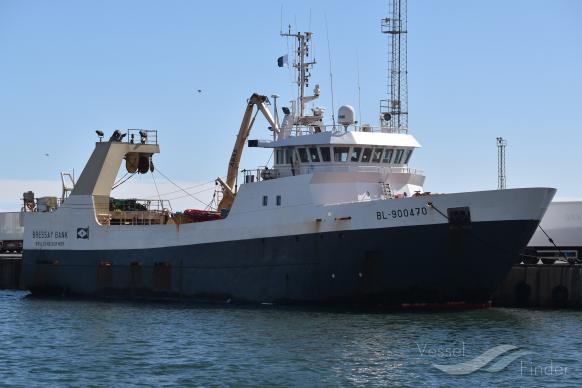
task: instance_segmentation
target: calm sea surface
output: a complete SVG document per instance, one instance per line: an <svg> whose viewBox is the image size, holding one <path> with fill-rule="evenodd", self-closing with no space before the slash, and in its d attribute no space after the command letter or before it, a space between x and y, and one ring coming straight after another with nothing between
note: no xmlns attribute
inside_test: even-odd
<svg viewBox="0 0 582 388"><path fill-rule="evenodd" d="M242 307L57 300L41 300L25 298L26 293L1 291L0 296L0 385L50 386L217 385L336 386L340 385L455 386L579 386L582 379L582 312L491 309L464 312L430 313L322 311L265 307L246 308ZM516 348L499 355L484 367L465 375L450 375L433 366L465 363L499 345L512 345ZM496 363L509 363L506 368L496 372L485 370ZM495 350L469 364L476 365Z"/></svg>

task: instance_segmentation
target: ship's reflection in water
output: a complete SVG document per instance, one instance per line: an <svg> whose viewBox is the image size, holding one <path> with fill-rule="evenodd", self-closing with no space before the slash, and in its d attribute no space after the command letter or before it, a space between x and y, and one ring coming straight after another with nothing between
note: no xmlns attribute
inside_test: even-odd
<svg viewBox="0 0 582 388"><path fill-rule="evenodd" d="M500 386L560 384L575 386L582 374L582 331L578 330L582 316L582 312L491 309L457 312L377 312L295 309L266 306L249 308L236 306L165 304L32 299L19 292L1 292L0 297L0 375L3 384L78 385L210 385L214 384L307 386L322 385L396 385L401 386L434 385L461 386L484 384ZM489 372L483 369L466 375L449 375L435 368L431 364L455 364L469 361L496 346L506 344L534 353L517 359L499 372ZM567 370L560 374L555 372L558 365Z"/></svg>

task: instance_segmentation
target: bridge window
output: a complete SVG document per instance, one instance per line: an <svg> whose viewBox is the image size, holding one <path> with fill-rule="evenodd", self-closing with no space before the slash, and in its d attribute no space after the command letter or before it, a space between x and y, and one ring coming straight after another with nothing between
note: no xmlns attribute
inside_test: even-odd
<svg viewBox="0 0 582 388"><path fill-rule="evenodd" d="M330 148L328 147L321 147L320 150L323 163L324 162L329 162L331 161Z"/></svg>
<svg viewBox="0 0 582 388"><path fill-rule="evenodd" d="M291 164L293 163L292 158L293 160L293 149L291 148L287 148L286 153L286 164Z"/></svg>
<svg viewBox="0 0 582 388"><path fill-rule="evenodd" d="M267 206L268 204L268 196L264 195L262 198L262 204L263 206Z"/></svg>
<svg viewBox="0 0 582 388"><path fill-rule="evenodd" d="M351 159L352 162L357 162L359 161L362 148L358 147L354 147L352 150Z"/></svg>
<svg viewBox="0 0 582 388"><path fill-rule="evenodd" d="M370 148L365 148L363 152L361 162L365 162L366 163L370 162L371 157L372 153L372 149Z"/></svg>
<svg viewBox="0 0 582 388"><path fill-rule="evenodd" d="M283 149L276 149L275 152L275 158L276 164L284 164L285 162L285 150Z"/></svg>
<svg viewBox="0 0 582 388"><path fill-rule="evenodd" d="M394 149L386 149L384 155L382 162L385 163L390 163L392 159Z"/></svg>
<svg viewBox="0 0 582 388"><path fill-rule="evenodd" d="M346 162L348 161L349 147L334 147L334 161L337 162Z"/></svg>
<svg viewBox="0 0 582 388"><path fill-rule="evenodd" d="M281 195L277 195L276 198L276 204L277 206L281 206L281 202L282 198Z"/></svg>
<svg viewBox="0 0 582 388"><path fill-rule="evenodd" d="M309 154L312 162L320 162L319 154L318 151L317 147L310 147L309 150Z"/></svg>
<svg viewBox="0 0 582 388"><path fill-rule="evenodd" d="M372 162L375 163L379 163L381 159L382 155L382 148L375 148L373 153Z"/></svg>
<svg viewBox="0 0 582 388"><path fill-rule="evenodd" d="M409 161L413 150L407 150L405 158L404 164L408 164Z"/></svg>
<svg viewBox="0 0 582 388"><path fill-rule="evenodd" d="M299 158L302 163L308 163L309 161L307 150L304 148L298 148Z"/></svg>
<svg viewBox="0 0 582 388"><path fill-rule="evenodd" d="M395 165L396 164L400 164L402 160L402 155L403 157L404 150L400 149L399 148L396 152L394 160Z"/></svg>

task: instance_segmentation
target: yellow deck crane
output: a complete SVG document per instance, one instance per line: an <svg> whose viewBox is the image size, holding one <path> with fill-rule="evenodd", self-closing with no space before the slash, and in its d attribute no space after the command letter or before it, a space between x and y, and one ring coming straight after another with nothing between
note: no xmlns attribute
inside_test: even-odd
<svg viewBox="0 0 582 388"><path fill-rule="evenodd" d="M236 194L236 180L238 173L239 166L243 150L253 124L259 111L262 113L270 125L271 130L278 134L279 132L279 126L267 106L268 102L268 97L254 93L248 100L247 105L230 159L228 169L226 181L219 177L215 181L222 186L223 193L223 197L218 206L218 210L225 209L230 209L235 198ZM253 116L253 112L255 105L258 109Z"/></svg>

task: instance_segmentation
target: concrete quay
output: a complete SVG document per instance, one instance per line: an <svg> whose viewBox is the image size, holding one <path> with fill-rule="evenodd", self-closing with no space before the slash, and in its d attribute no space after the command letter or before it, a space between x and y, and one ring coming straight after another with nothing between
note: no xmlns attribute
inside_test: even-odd
<svg viewBox="0 0 582 388"><path fill-rule="evenodd" d="M536 264L532 265L520 264L513 266L503 283L493 296L493 306L502 307L560 308L582 308L582 265L578 264L574 265L558 263L554 264Z"/></svg>
<svg viewBox="0 0 582 388"><path fill-rule="evenodd" d="M20 277L22 258L21 254L0 254L0 289L21 289L20 282Z"/></svg>

